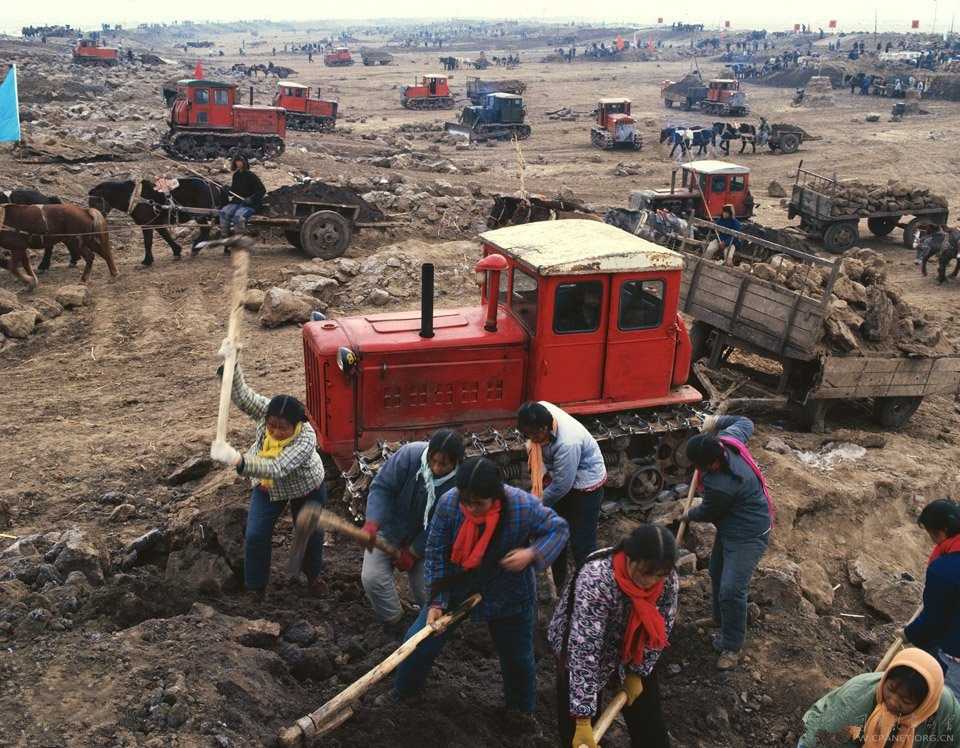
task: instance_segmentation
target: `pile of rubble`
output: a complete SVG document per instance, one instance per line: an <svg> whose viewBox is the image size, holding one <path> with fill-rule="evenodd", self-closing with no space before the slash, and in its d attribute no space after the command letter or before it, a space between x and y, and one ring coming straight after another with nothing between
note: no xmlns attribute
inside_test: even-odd
<svg viewBox="0 0 960 748"><path fill-rule="evenodd" d="M805 92L804 97L801 102L801 106L812 108L827 108L835 106L835 100L831 80L828 76L814 76L809 79L804 88Z"/></svg>
<svg viewBox="0 0 960 748"><path fill-rule="evenodd" d="M0 352L15 340L24 339L41 329L46 322L60 316L64 310L87 305L90 288L86 285L67 285L59 288L51 292L52 296L30 295L28 301L21 302L14 293L0 289Z"/></svg>
<svg viewBox="0 0 960 748"><path fill-rule="evenodd" d="M892 181L884 186L880 186L855 180L841 182L832 199L831 216L842 216L853 215L866 216L870 214L884 212L899 212L937 208L941 208L947 213L947 202L945 197L930 194L930 190L917 188L898 181Z"/></svg>

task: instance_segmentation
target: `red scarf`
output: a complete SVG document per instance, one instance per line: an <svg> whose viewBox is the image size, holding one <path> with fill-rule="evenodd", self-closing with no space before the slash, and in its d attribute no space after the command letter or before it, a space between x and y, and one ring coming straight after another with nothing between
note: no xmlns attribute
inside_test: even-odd
<svg viewBox="0 0 960 748"><path fill-rule="evenodd" d="M941 556L953 553L960 552L960 534L948 538L934 546L928 560L928 565Z"/></svg>
<svg viewBox="0 0 960 748"><path fill-rule="evenodd" d="M628 561L625 553L621 551L614 554L613 563L615 578L622 592L630 598L632 606L623 643L622 658L623 663L633 662L639 665L642 661L644 649L662 649L669 645L665 627L665 620L655 604L662 592L666 578L647 589L640 588L632 579L628 570Z"/></svg>
<svg viewBox="0 0 960 748"><path fill-rule="evenodd" d="M464 521L458 533L454 543L450 559L453 563L461 566L465 569L473 569L479 566L496 528L501 508L501 503L498 498L485 513L475 516L468 512L462 504L459 505ZM481 537L480 525L484 525Z"/></svg>

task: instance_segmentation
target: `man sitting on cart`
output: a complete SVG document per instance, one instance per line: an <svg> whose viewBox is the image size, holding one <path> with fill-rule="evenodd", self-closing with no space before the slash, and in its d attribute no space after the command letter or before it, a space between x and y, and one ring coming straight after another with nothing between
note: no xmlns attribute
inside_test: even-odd
<svg viewBox="0 0 960 748"><path fill-rule="evenodd" d="M717 232L716 237L708 244L704 254L705 259L714 259L722 249L724 265L733 266L734 253L740 246L740 241L738 237L727 233ZM725 204L722 209L720 218L716 219L715 223L719 226L737 231L741 231L741 222L736 218L733 204Z"/></svg>
<svg viewBox="0 0 960 748"><path fill-rule="evenodd" d="M237 153L233 158L232 164L235 169L229 189L224 188L227 203L221 210L219 215L221 236L244 235L246 228L246 220L260 209L266 190L260 178L250 170L249 161L242 153Z"/></svg>
<svg viewBox="0 0 960 748"><path fill-rule="evenodd" d="M756 145L763 146L769 139L772 132L772 128L765 117L761 116L760 119L760 124L757 130L756 141Z"/></svg>

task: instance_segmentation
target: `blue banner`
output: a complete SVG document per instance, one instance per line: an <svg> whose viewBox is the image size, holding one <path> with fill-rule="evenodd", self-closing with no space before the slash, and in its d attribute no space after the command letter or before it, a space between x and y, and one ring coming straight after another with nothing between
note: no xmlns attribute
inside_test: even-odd
<svg viewBox="0 0 960 748"><path fill-rule="evenodd" d="M9 71L0 87L0 142L20 141L21 137L15 65Z"/></svg>

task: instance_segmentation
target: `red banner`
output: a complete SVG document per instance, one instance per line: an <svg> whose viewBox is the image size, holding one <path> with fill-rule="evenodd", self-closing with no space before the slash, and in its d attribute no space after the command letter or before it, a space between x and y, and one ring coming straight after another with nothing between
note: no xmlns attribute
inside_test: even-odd
<svg viewBox="0 0 960 748"><path fill-rule="evenodd" d="M657 22L659 24L663 24L663 17L658 17Z"/></svg>
<svg viewBox="0 0 960 748"><path fill-rule="evenodd" d="M835 20L830 20L828 24L828 27L832 29L837 27L837 21Z"/></svg>
<svg viewBox="0 0 960 748"><path fill-rule="evenodd" d="M794 24L794 30L795 32L799 32L801 28L801 24Z"/></svg>
<svg viewBox="0 0 960 748"><path fill-rule="evenodd" d="M724 22L724 27L726 28L730 28L731 24L732 23L728 20Z"/></svg>
<svg viewBox="0 0 960 748"><path fill-rule="evenodd" d="M911 28L914 29L918 29L920 24L919 20L912 20L911 23Z"/></svg>
<svg viewBox="0 0 960 748"><path fill-rule="evenodd" d="M654 43L651 37L648 40L648 50L651 52L655 51L654 50Z"/></svg>

